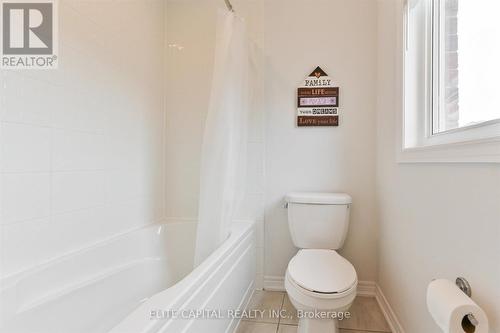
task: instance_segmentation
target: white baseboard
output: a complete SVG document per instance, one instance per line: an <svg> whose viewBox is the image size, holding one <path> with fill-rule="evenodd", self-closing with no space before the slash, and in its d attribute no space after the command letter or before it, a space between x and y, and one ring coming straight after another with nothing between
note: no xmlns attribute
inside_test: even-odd
<svg viewBox="0 0 500 333"><path fill-rule="evenodd" d="M264 281L263 286L264 290L273 291L285 291L284 282L284 277L280 276L264 276ZM357 295L362 296L366 296L375 297L376 293L376 283L372 281L359 281L357 289Z"/></svg>
<svg viewBox="0 0 500 333"><path fill-rule="evenodd" d="M376 283L372 281L358 281L357 291L357 295L359 296L370 297L375 297L376 295Z"/></svg>
<svg viewBox="0 0 500 333"><path fill-rule="evenodd" d="M379 305L391 329L392 333L404 333L404 331L389 303L377 283L373 281L359 281L357 288L357 295L365 297L374 297ZM275 291L285 291L284 284L284 277L278 276L264 276L264 290Z"/></svg>
<svg viewBox="0 0 500 333"><path fill-rule="evenodd" d="M264 276L264 280L263 285L264 290L273 291L285 291L284 284L284 277L282 276Z"/></svg>
<svg viewBox="0 0 500 333"><path fill-rule="evenodd" d="M397 317L378 284L375 284L376 289L375 290L375 297L391 329L392 333L404 333L404 330Z"/></svg>

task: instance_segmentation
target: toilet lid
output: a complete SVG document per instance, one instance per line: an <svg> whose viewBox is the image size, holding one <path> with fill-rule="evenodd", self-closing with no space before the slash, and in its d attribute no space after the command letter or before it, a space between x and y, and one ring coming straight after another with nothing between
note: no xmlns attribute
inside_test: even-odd
<svg viewBox="0 0 500 333"><path fill-rule="evenodd" d="M299 251L295 257L289 262L288 269L289 276L301 287L314 292L323 293L341 293L350 289L357 283L357 277L356 272L352 264L333 250L317 249L304 249Z"/></svg>

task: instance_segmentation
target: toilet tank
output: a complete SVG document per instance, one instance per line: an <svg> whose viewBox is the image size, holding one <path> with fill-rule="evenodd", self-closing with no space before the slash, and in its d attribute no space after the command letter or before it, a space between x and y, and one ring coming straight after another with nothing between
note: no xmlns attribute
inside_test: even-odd
<svg viewBox="0 0 500 333"><path fill-rule="evenodd" d="M348 194L342 193L322 193L300 192L288 193L285 199L287 204L288 216L288 222L292 240L296 247L306 249L339 249L342 247L348 231L350 207L352 199Z"/></svg>

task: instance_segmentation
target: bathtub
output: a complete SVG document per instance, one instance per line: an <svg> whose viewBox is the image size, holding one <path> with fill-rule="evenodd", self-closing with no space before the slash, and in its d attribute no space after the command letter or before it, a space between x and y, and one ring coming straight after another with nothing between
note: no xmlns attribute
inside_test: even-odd
<svg viewBox="0 0 500 333"><path fill-rule="evenodd" d="M33 268L2 279L0 286L0 332L12 333L23 332L52 333L93 333L110 332L114 333L179 332L232 332L238 323L238 318L226 316L217 319L197 317L187 318L174 318L163 315L172 309L242 309L252 293L255 273L255 241L253 222L241 221L233 224L230 237L204 262L193 270L196 224L184 222L154 225L132 231ZM162 317L155 316L154 313L163 313Z"/></svg>

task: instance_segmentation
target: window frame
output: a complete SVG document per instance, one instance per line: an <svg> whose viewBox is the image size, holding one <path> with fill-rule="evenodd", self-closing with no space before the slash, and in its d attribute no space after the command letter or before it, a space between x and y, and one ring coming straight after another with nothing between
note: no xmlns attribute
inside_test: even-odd
<svg viewBox="0 0 500 333"><path fill-rule="evenodd" d="M425 12L425 20L426 30L424 34L426 40L425 61L424 90L425 100L421 109L417 108L411 112L424 112L424 115L409 114L406 108L406 91L405 83L406 59L408 54L410 30L410 10L408 0L401 2L401 18L398 23L398 29L399 35L397 48L399 53L397 59L398 69L401 91L397 92L401 99L402 111L397 120L400 143L398 147L397 160L402 163L409 162L461 162L500 163L500 118L444 131L436 132L436 127L440 118L439 108L444 106L443 90L443 81L444 61L443 52L444 22L443 18L445 5L445 0L423 0L428 2ZM407 128L409 120L420 124L412 124L412 129ZM408 140L407 132L416 137Z"/></svg>

